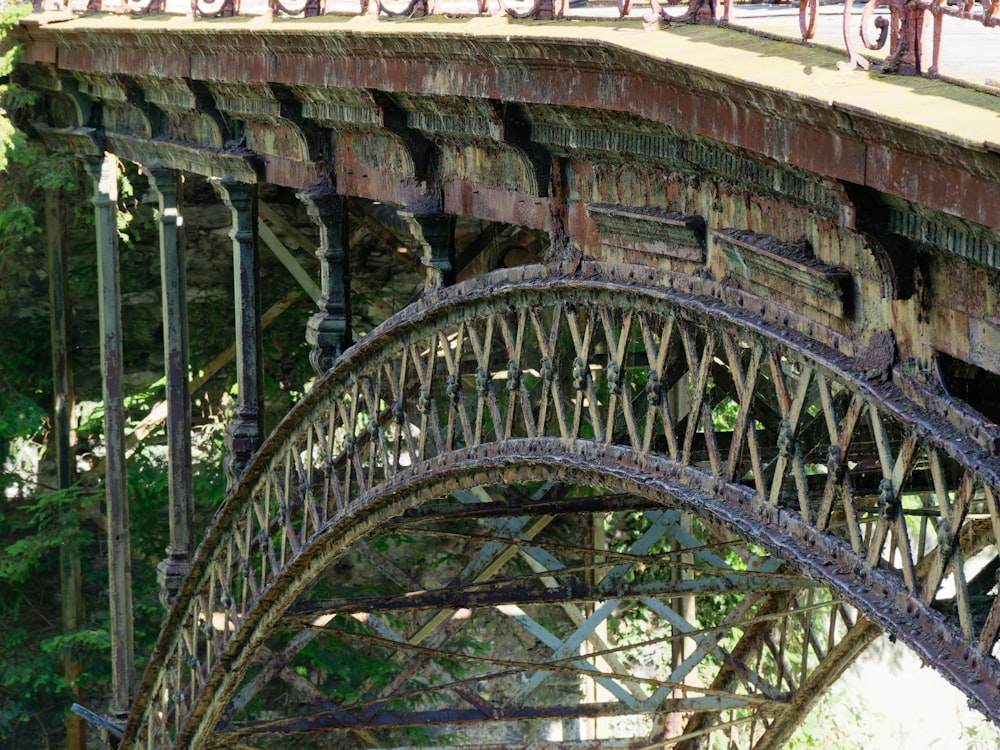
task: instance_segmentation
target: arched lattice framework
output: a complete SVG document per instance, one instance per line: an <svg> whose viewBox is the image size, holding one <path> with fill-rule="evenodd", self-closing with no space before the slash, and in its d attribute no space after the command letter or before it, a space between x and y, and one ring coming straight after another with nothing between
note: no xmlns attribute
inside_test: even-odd
<svg viewBox="0 0 1000 750"><path fill-rule="evenodd" d="M465 737L483 746L552 741L587 747L693 747L711 732L736 746L779 747L812 701L882 628L909 644L995 720L1000 719L997 663L992 654L1000 625L995 584L998 530L996 465L908 402L889 384L857 378L846 357L689 292L699 286L646 269L584 263L577 268L527 267L500 272L430 294L351 349L273 433L213 522L157 644L125 733L128 745L155 747L252 747L274 734L331 732L341 744L387 747ZM272 679L288 685L284 716L252 714L267 704Z"/></svg>

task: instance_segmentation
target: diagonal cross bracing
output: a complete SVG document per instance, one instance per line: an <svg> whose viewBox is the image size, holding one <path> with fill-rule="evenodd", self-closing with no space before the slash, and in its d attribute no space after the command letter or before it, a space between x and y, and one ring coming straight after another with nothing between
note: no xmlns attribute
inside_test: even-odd
<svg viewBox="0 0 1000 750"><path fill-rule="evenodd" d="M654 526L678 511L705 522L684 544L709 581L730 557L712 549L706 535L749 546L736 557L774 556L823 585L789 592L793 605L746 643L746 659L732 655L739 641L716 641L740 690L771 698L777 708L786 691L800 692L850 628L831 602L830 590L929 658L989 714L1000 716L996 663L991 654L998 617L979 618L959 584L953 614L937 613L933 603L951 599L944 570L961 579L966 553L942 543L994 534L998 472L944 423L922 413L889 385L870 383L843 357L699 296L695 281L682 294L647 269L625 284L614 269L585 263L578 274L573 268L521 268L432 293L346 354L261 450L203 544L146 675L125 739L167 746L206 747L255 657L287 619L283 614L355 543L387 529L406 530L405 514L475 487L582 487L591 498L595 487L642 498L640 516ZM520 575L540 592L600 573L600 549L580 553L556 535L568 533L572 494L554 502L537 496L539 515L524 498L524 514L488 519L501 505L482 491L484 516L453 522L481 524L495 539L457 531L446 543L470 554L452 577L462 585ZM542 620L520 604L551 652L593 672L595 659L577 652L596 627L630 601L624 571L643 567L609 554L603 583L588 581L581 625L556 601L554 619ZM409 613L406 642L421 645L446 621L437 649L461 629L447 606L426 619ZM524 684L492 698L494 706L530 707L552 685L536 653L538 668ZM906 521L917 512L939 530L918 545L927 565L914 557ZM727 606L736 629L756 616L749 596ZM717 727L747 720L738 710L720 709L711 718ZM403 694L422 663L411 660L395 677ZM777 715L757 711L750 733L759 738ZM832 449L824 457L814 445L825 421ZM786 595L762 580L758 592L773 600ZM661 613L685 637L680 617L669 607ZM677 383L693 386L687 404L678 401ZM689 688L702 678L688 668ZM731 377L716 376L729 359ZM450 523L424 513L425 523Z"/></svg>

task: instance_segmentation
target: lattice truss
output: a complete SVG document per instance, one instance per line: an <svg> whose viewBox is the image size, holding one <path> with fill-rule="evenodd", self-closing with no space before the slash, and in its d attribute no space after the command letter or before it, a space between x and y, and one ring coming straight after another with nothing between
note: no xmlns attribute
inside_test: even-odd
<svg viewBox="0 0 1000 750"><path fill-rule="evenodd" d="M151 747L292 747L291 733L310 733L302 746L375 747L460 744L484 747L780 747L815 699L880 631L886 628L928 659L994 718L998 715L995 649L1000 622L996 593L996 477L942 425L922 416L887 383L874 385L852 375L848 359L694 296L679 293L653 272L585 264L578 270L532 267L502 272L430 295L385 324L345 356L277 428L213 522L151 660L126 731L126 742Z"/></svg>

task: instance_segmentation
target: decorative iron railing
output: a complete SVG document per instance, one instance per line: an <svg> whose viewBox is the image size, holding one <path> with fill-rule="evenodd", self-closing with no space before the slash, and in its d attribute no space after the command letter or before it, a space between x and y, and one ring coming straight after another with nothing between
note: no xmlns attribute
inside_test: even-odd
<svg viewBox="0 0 1000 750"><path fill-rule="evenodd" d="M705 23L744 28L743 10L734 6L733 0L652 0L633 7L633 0L617 0L617 7L608 0L578 6L571 0L35 0L35 11L70 11L76 13L174 14L195 18L213 18L246 15L305 18L327 15L360 15L374 17L421 17L441 15L452 17L505 16L538 20L561 19L593 20L642 19L646 24ZM853 0L845 1L842 8L842 34L848 57L847 67L870 68L869 51L877 51L882 71L938 76L941 64L943 22L946 17L971 21L990 29L1000 24L1000 0L868 0L858 15ZM792 22L780 35L815 43L821 6L837 11L821 0L798 0L798 31ZM794 0L788 6L794 12Z"/></svg>

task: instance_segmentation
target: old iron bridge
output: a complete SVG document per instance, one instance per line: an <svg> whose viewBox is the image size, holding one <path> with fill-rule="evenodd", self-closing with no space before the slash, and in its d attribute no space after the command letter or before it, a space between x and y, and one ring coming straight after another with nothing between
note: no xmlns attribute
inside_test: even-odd
<svg viewBox="0 0 1000 750"><path fill-rule="evenodd" d="M295 734L340 746L613 747L781 747L820 695L879 633L891 633L1000 723L998 556L1000 465L1000 101L990 92L944 79L940 51L952 25L994 26L999 5L905 0L841 8L847 51L809 43L829 7L805 0L790 21L806 42L737 30L742 6L695 0L683 8L622 2L602 18L556 0L449 5L445 0L268 3L196 0L189 6L128 0L121 6L40 7L20 24L19 81L40 94L32 129L50 148L73 151L92 171L101 289L114 694L102 724L127 748L286 747ZM143 676L133 669L115 219L117 159L141 164L159 201L169 423L171 545L158 571L169 612ZM239 399L227 431L229 492L195 551L191 517L189 396L179 181L185 173L210 178L232 214ZM298 194L317 230L317 312L303 324L321 378L276 428L263 426L259 254L262 185ZM425 292L364 337L352 333L350 227L375 226L418 257ZM379 676L298 669L312 648L337 648L385 663ZM291 695L285 714L256 712L274 690ZM619 625L639 613L657 626L625 635ZM489 229L477 236L460 230L472 218ZM884 46L872 69L861 51Z"/></svg>

